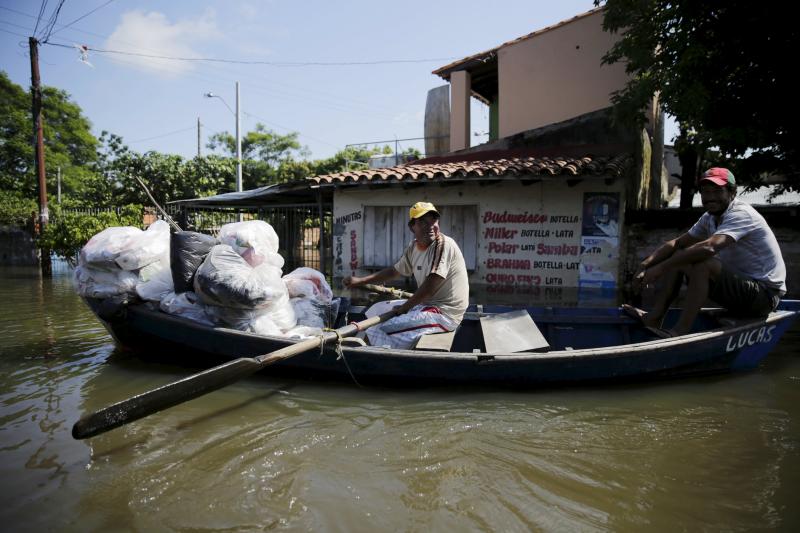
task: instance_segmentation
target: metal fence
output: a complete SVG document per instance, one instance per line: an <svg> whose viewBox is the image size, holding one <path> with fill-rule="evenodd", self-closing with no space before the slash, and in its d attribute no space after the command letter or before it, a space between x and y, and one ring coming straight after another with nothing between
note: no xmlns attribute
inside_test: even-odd
<svg viewBox="0 0 800 533"><path fill-rule="evenodd" d="M323 204L321 211L319 204L289 204L264 207L242 208L207 207L188 207L179 204L166 206L166 210L182 229L217 235L222 225L243 220L262 220L270 224L275 230L279 238L279 252L285 259L284 273L302 266L313 268L324 273L329 279L332 274L332 252L331 248L332 206Z"/></svg>

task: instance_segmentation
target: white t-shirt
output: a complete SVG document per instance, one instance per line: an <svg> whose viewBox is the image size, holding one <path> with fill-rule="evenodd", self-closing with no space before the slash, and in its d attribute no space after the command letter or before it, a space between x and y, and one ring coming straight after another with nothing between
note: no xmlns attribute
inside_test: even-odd
<svg viewBox="0 0 800 533"><path fill-rule="evenodd" d="M438 238L431 243L426 249L422 250L417 246L416 242L412 242L394 266L399 273L405 276L413 276L420 287L429 274L437 274L446 280L433 295L423 303L438 307L444 315L460 323L468 305L469 293L468 275L463 256L454 240L440 233Z"/></svg>
<svg viewBox="0 0 800 533"><path fill-rule="evenodd" d="M735 197L720 218L718 226L714 216L706 211L688 232L692 237L704 240L716 234L728 235L736 242L721 250L716 256L726 268L734 272L760 282L784 295L787 289L785 281L786 269L777 240L764 218L748 204Z"/></svg>

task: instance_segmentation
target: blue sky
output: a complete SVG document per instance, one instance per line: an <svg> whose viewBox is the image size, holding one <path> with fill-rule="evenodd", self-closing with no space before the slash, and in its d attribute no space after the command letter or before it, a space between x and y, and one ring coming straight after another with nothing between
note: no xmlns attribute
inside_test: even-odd
<svg viewBox="0 0 800 533"><path fill-rule="evenodd" d="M60 46L44 45L39 49L42 83L66 90L81 107L98 135L104 129L122 136L132 149L142 152L152 150L192 157L197 149L196 120L201 118L203 140L218 131L234 131L235 117L220 100L202 97L208 91L222 96L230 107L235 107L235 82L240 81L243 132L250 131L258 121L281 134L296 130L314 158L328 157L347 144L422 136L426 91L445 83L430 72L456 59L471 55L593 8L592 0L471 2L409 0L402 2L243 0L210 1L65 0L49 41ZM27 87L31 79L26 36L33 34L41 1L0 0L0 66L15 82ZM89 51L87 67L74 45L137 54L280 63L274 65L180 61ZM475 101L472 112L474 132L488 131L488 109ZM410 62L363 65L286 66L281 63L349 63L414 60ZM60 1L48 0L40 30ZM421 142L402 142L400 148L421 147ZM473 136L473 145L486 140L486 136Z"/></svg>

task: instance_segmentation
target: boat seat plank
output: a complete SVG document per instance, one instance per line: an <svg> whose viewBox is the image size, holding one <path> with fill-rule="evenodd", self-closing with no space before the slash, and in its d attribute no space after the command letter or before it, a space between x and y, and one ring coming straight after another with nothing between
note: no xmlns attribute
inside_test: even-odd
<svg viewBox="0 0 800 533"><path fill-rule="evenodd" d="M518 310L500 314L481 316L480 321L486 348L486 353L510 353L528 351L549 351L550 345L546 339L539 330L527 310Z"/></svg>
<svg viewBox="0 0 800 533"><path fill-rule="evenodd" d="M415 349L420 350L443 351L450 352L457 331L450 331L452 332L447 332L427 334L420 336L415 346Z"/></svg>

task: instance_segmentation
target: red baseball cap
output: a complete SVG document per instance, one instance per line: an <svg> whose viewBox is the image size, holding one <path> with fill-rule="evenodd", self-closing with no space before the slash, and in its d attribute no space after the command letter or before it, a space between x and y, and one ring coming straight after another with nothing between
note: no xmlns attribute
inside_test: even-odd
<svg viewBox="0 0 800 533"><path fill-rule="evenodd" d="M707 170L699 181L708 180L719 186L736 185L735 179L733 173L728 169L719 167L715 167Z"/></svg>

